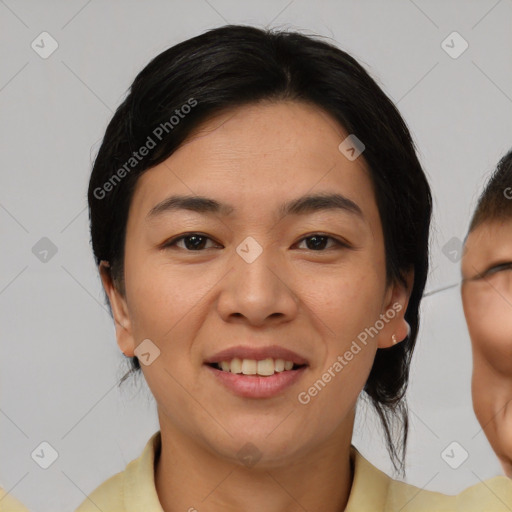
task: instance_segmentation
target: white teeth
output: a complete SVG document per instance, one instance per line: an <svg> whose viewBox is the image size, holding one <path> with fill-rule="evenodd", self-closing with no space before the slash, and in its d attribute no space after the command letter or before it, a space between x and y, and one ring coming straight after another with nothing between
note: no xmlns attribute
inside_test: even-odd
<svg viewBox="0 0 512 512"><path fill-rule="evenodd" d="M276 372L280 372L284 371L285 367L285 361L282 359L276 359L274 363L274 368Z"/></svg>
<svg viewBox="0 0 512 512"><path fill-rule="evenodd" d="M222 371L234 373L238 374L251 375L270 376L277 372L282 372L286 370L292 370L294 363L291 361L286 361L282 359L276 359L268 358L260 361L249 359L234 358L230 361L221 361L218 365Z"/></svg>
<svg viewBox="0 0 512 512"><path fill-rule="evenodd" d="M241 368L244 375L255 375L257 372L257 361L255 360L243 359Z"/></svg>
<svg viewBox="0 0 512 512"><path fill-rule="evenodd" d="M225 362L228 368L225 370L222 368L224 371L230 371L237 374L242 373L242 360L238 358L235 358L231 361L231 365L229 362Z"/></svg>
<svg viewBox="0 0 512 512"><path fill-rule="evenodd" d="M269 358L264 360L258 361L257 366L257 373L260 375L265 376L269 376L274 374L274 363L273 359Z"/></svg>

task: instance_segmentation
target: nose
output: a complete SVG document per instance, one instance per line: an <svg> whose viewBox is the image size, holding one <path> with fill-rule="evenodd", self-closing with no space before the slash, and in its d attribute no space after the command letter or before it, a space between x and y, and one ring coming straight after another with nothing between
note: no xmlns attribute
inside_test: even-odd
<svg viewBox="0 0 512 512"><path fill-rule="evenodd" d="M233 265L232 269L222 281L222 287L217 303L218 311L225 322L241 321L255 326L262 326L269 322L275 325L293 319L297 314L299 300L294 290L296 287L286 263L283 258L266 248L254 261L248 262L235 253L232 260Z"/></svg>

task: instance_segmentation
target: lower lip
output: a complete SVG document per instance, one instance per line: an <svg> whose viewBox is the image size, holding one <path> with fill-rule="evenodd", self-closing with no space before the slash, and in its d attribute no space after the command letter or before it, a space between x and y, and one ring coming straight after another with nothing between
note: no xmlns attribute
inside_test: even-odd
<svg viewBox="0 0 512 512"><path fill-rule="evenodd" d="M287 388L291 386L301 378L308 366L304 366L296 370L291 370L275 373L271 376L263 377L262 376L237 374L216 369L206 364L206 368L211 371L216 378L226 387L239 396L250 398L267 398L275 396L282 392Z"/></svg>

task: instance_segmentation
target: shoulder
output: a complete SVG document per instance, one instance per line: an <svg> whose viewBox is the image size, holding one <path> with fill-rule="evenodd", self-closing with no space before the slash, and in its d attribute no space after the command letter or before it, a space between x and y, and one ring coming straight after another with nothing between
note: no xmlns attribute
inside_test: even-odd
<svg viewBox="0 0 512 512"><path fill-rule="evenodd" d="M356 447L351 448L351 457L354 462L354 478L351 492L346 512L362 512L368 510L372 510L384 512L398 511L403 512L456 512L456 497L432 491L428 491L407 483L395 480L373 465L359 453Z"/></svg>
<svg viewBox="0 0 512 512"><path fill-rule="evenodd" d="M385 512L433 512L480 512L484 511L493 512L510 512L512 500L512 480L505 477L496 477L472 486L456 495L448 495L438 492L428 491L410 484L393 479L374 466L359 453L357 449L353 448L354 464L354 482L346 512L362 512L368 510L373 510Z"/></svg>
<svg viewBox="0 0 512 512"><path fill-rule="evenodd" d="M125 470L114 475L101 484L90 494L86 498L76 510L76 512L97 512L98 510L107 510L110 512L124 512L124 501L123 492L126 473L126 470Z"/></svg>
<svg viewBox="0 0 512 512"><path fill-rule="evenodd" d="M28 512L28 509L20 502L10 494L0 487L0 512Z"/></svg>
<svg viewBox="0 0 512 512"><path fill-rule="evenodd" d="M496 512L510 512L512 509L512 479L502 476L497 476L469 487L456 496L457 500L458 510L466 512L478 512L482 510Z"/></svg>
<svg viewBox="0 0 512 512"><path fill-rule="evenodd" d="M112 476L93 491L74 512L97 512L101 510L112 512L128 512L144 510L149 510L156 512L162 511L155 488L154 477L154 459L160 448L160 432L156 432L149 440L140 456L129 463L124 470Z"/></svg>

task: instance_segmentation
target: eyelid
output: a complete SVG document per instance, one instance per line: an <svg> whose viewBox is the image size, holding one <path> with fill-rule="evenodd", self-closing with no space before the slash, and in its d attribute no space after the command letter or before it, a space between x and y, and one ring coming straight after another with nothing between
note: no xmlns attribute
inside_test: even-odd
<svg viewBox="0 0 512 512"><path fill-rule="evenodd" d="M354 247L347 241L342 238L331 235L326 233L318 232L312 232L312 233L302 236L300 240L296 243L300 243L309 238L316 236L324 237L330 239L334 241L336 245L350 249ZM311 251L314 252L327 252L325 251Z"/></svg>
<svg viewBox="0 0 512 512"><path fill-rule="evenodd" d="M205 238L213 242L218 245L222 245L217 242L210 236L202 232L192 231L193 232L183 233L171 238L162 243L160 246L161 249L166 249L170 248L174 246L179 242L184 239L196 235ZM187 249L182 249L188 252L203 252L201 251L187 251Z"/></svg>
<svg viewBox="0 0 512 512"><path fill-rule="evenodd" d="M501 270L512 268L512 261L504 261L504 262L493 265L487 269L484 273L484 275L493 274L500 271Z"/></svg>
<svg viewBox="0 0 512 512"><path fill-rule="evenodd" d="M502 270L508 269L512 269L512 262L508 261L510 262L503 262L495 264L494 264L485 270L481 273L476 275L475 277L476 279L480 278L484 278L489 275L491 275Z"/></svg>
<svg viewBox="0 0 512 512"><path fill-rule="evenodd" d="M203 237L213 242L218 245L222 245L217 242L210 236L204 233L193 231L194 232L183 233L167 240L161 244L160 249L167 249L176 246L177 243L186 238L196 235ZM306 240L315 236L324 237L334 241L336 246L350 249L354 248L349 242L342 238L340 238L321 232L313 232L301 237L294 245L301 243ZM197 251L188 251L183 249L188 252L203 252L205 249ZM326 252L326 250L321 250L317 251L311 250L313 252Z"/></svg>

